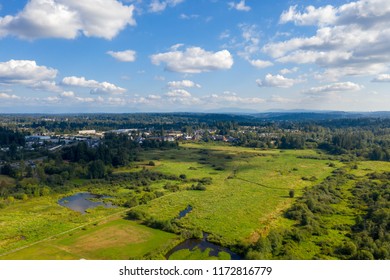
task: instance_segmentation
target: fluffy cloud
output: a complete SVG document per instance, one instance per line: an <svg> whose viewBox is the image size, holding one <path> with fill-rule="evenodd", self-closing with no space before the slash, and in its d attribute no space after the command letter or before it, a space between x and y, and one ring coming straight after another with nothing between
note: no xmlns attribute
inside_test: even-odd
<svg viewBox="0 0 390 280"><path fill-rule="evenodd" d="M191 97L191 94L187 91L183 89L174 89L170 90L167 94L166 92L165 96L170 97L179 97L183 98L187 97Z"/></svg>
<svg viewBox="0 0 390 280"><path fill-rule="evenodd" d="M258 26L254 24L239 24L238 27L242 38L232 37L231 39L231 34L229 30L226 30L218 37L223 40L229 38L229 42L226 44L227 48L236 49L238 55L247 61L253 66L259 68L264 68L272 66L273 64L272 62L255 58L259 54L261 50L260 45L260 32Z"/></svg>
<svg viewBox="0 0 390 280"><path fill-rule="evenodd" d="M154 102L158 101L160 105L162 97L157 95L149 95L145 97L141 97L137 96L128 100L128 103L133 104L150 104Z"/></svg>
<svg viewBox="0 0 390 280"><path fill-rule="evenodd" d="M342 82L340 83L335 83L323 86L311 88L303 92L304 94L313 95L331 93L341 92L352 91L358 91L364 88L362 87L364 86L351 82Z"/></svg>
<svg viewBox="0 0 390 280"><path fill-rule="evenodd" d="M182 89L170 89L168 93L164 94L164 98L162 102L167 102L173 104L177 104L181 105L192 106L198 104L201 102L199 98L195 97L192 96L191 93L186 90Z"/></svg>
<svg viewBox="0 0 390 280"><path fill-rule="evenodd" d="M110 83L106 82L100 82L93 80L87 80L83 77L77 77L73 76L71 77L66 77L62 80L62 84L69 86L75 86L79 87L90 88L91 89L90 93L93 94L121 94L127 91L125 90L127 89L122 88Z"/></svg>
<svg viewBox="0 0 390 280"><path fill-rule="evenodd" d="M181 81L174 81L168 82L167 86L170 88L200 88L201 86L192 81L188 80L183 80Z"/></svg>
<svg viewBox="0 0 390 280"><path fill-rule="evenodd" d="M186 14L182 14L178 17L181 19L186 20L196 19L200 17L199 15L195 14L188 15Z"/></svg>
<svg viewBox="0 0 390 280"><path fill-rule="evenodd" d="M218 105L216 106L224 105L228 105L247 104L253 105L256 104L260 104L265 102L265 100L260 98L254 97L243 97L239 96L234 92L226 91L221 94L213 94L202 98L202 100L205 104L206 105Z"/></svg>
<svg viewBox="0 0 390 280"><path fill-rule="evenodd" d="M116 52L112 51L108 51L107 54L108 54L117 60L123 62L134 62L136 59L136 52L132 50L126 50L124 51L120 51Z"/></svg>
<svg viewBox="0 0 390 280"><path fill-rule="evenodd" d="M154 13L163 11L165 10L167 6L167 2L163 1L164 2L160 2L159 0L154 0L150 3L149 7L149 11Z"/></svg>
<svg viewBox="0 0 390 280"><path fill-rule="evenodd" d="M31 88L36 90L40 90L52 92L60 92L61 90L61 88L55 83L57 82L51 81L40 81L28 86Z"/></svg>
<svg viewBox="0 0 390 280"><path fill-rule="evenodd" d="M55 97L50 97L48 98L52 98L52 102L67 101L67 102L78 103L101 103L105 101L101 96L95 97L97 98L85 97L78 96L72 91L64 91ZM109 103L108 100L107 98L107 103Z"/></svg>
<svg viewBox="0 0 390 280"><path fill-rule="evenodd" d="M312 6L308 6L305 13L301 13L297 10L297 6L290 7L288 11L283 12L280 18L280 23L286 23L291 21L298 25L325 25L336 22L336 15L337 11L333 6L329 5L317 9Z"/></svg>
<svg viewBox="0 0 390 280"><path fill-rule="evenodd" d="M89 97L77 97L76 95L75 99L76 101L84 103L94 103L100 100Z"/></svg>
<svg viewBox="0 0 390 280"><path fill-rule="evenodd" d="M390 40L390 27L388 23L390 19L390 2L386 0L374 0L370 1L361 0L334 7L329 5L317 8L310 6L303 12L299 12L295 6L284 12L280 18L280 23L292 22L297 25L310 25L318 27L314 36L292 38L286 41L274 42L265 45L262 50L282 63L313 63L325 69L326 76L341 77L347 75L358 75L377 74L386 70L390 61L390 50L387 45Z"/></svg>
<svg viewBox="0 0 390 280"><path fill-rule="evenodd" d="M332 51L325 52L323 51L304 51L298 50L298 51L278 59L279 62L288 63L306 64L310 63L314 63L319 65L326 66L338 65L344 62L348 63L351 58L352 58L353 54L352 52Z"/></svg>
<svg viewBox="0 0 390 280"><path fill-rule="evenodd" d="M281 74L284 75L297 72L299 69L298 67L292 67L294 68L290 69L285 68L281 70L280 71Z"/></svg>
<svg viewBox="0 0 390 280"><path fill-rule="evenodd" d="M240 50L238 53L240 56L250 61L250 57L256 54L260 51L260 36L259 34L257 25L240 24L238 27L239 27L243 41L243 42L238 44L237 46Z"/></svg>
<svg viewBox="0 0 390 280"><path fill-rule="evenodd" d="M50 97L46 97L41 99L37 99L34 101L41 101L39 100L45 101L49 103L57 103L61 101L61 100L62 99L57 96L48 96Z"/></svg>
<svg viewBox="0 0 390 280"><path fill-rule="evenodd" d="M67 98L74 98L75 96L74 92L70 91L65 91L61 93L60 96L60 97Z"/></svg>
<svg viewBox="0 0 390 280"><path fill-rule="evenodd" d="M257 83L259 87L272 87L285 88L289 88L293 86L298 83L301 83L302 81L297 79L293 79L287 78L282 75L276 74L278 75L267 74L265 78L262 80L259 79L255 81Z"/></svg>
<svg viewBox="0 0 390 280"><path fill-rule="evenodd" d="M273 64L273 63L269 61L265 61L258 59L256 60L249 60L250 64L255 67L258 68L266 68L274 65Z"/></svg>
<svg viewBox="0 0 390 280"><path fill-rule="evenodd" d="M146 97L150 100L160 100L161 98L161 96L155 95L149 95Z"/></svg>
<svg viewBox="0 0 390 280"><path fill-rule="evenodd" d="M0 83L11 84L20 84L34 88L34 87L39 89L46 88L56 89L55 83L52 81L57 75L58 70L43 66L39 66L35 61L27 60L12 60L5 62L0 62Z"/></svg>
<svg viewBox="0 0 390 280"><path fill-rule="evenodd" d="M168 0L164 1L156 0L152 0L152 1L149 6L149 12L155 13L164 11L168 6L173 7L185 1L183 0Z"/></svg>
<svg viewBox="0 0 390 280"><path fill-rule="evenodd" d="M245 0L241 0L241 1L237 3L233 2L229 2L228 4L230 8L231 9L235 9L239 11L243 11L247 12L251 10L251 7L247 6L245 2Z"/></svg>
<svg viewBox="0 0 390 280"><path fill-rule="evenodd" d="M10 100L19 99L21 98L15 95L12 95L4 93L0 93L0 99Z"/></svg>
<svg viewBox="0 0 390 280"><path fill-rule="evenodd" d="M110 97L107 99L107 103L111 105L124 105L126 104L126 100L122 98L116 97Z"/></svg>
<svg viewBox="0 0 390 280"><path fill-rule="evenodd" d="M207 72L215 70L219 70L230 69L233 64L233 59L229 51L225 50L219 51L214 53L206 51L198 47L191 47L183 51L177 49L166 53L162 53L156 54L151 56L151 60L153 64L158 65L162 63L166 64L165 69L169 71L175 72L186 73L196 73Z"/></svg>
<svg viewBox="0 0 390 280"><path fill-rule="evenodd" d="M13 16L9 15L0 18L0 36L16 36L25 39L50 38L57 38L74 39L81 33L89 37L98 37L107 39L111 39L115 36L128 25L136 25L134 18L133 20L134 5L127 6L116 0L107 0L103 1L89 0L30 0L21 12Z"/></svg>
<svg viewBox="0 0 390 280"><path fill-rule="evenodd" d="M353 65L348 65L332 68L328 68L322 73L316 73L315 78L319 80L330 81L338 81L341 77L345 76L362 75L375 75L381 72L387 71L388 67L385 63L368 63L363 61Z"/></svg>
<svg viewBox="0 0 390 280"><path fill-rule="evenodd" d="M330 25L340 25L357 24L368 27L379 22L387 21L390 11L390 7L387 0L360 0L353 2L347 3L338 7L328 5L324 7L315 8L314 6L308 6L303 13L297 11L297 6L290 7L288 11L283 12L280 18L280 23L294 22L297 25L317 25L321 26Z"/></svg>
<svg viewBox="0 0 390 280"><path fill-rule="evenodd" d="M380 74L382 75L379 75L375 78L371 81L374 82L390 82L390 74Z"/></svg>

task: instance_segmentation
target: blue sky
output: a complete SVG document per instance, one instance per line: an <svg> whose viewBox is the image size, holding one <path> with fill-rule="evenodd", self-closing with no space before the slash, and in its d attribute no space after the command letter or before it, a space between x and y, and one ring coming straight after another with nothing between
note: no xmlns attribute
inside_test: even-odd
<svg viewBox="0 0 390 280"><path fill-rule="evenodd" d="M0 113L18 112L25 113L130 112L217 111L238 108L253 111L305 109L312 110L376 111L390 109L390 2L386 0L327 1L319 0L306 1L226 0L27 0L0 1Z"/></svg>

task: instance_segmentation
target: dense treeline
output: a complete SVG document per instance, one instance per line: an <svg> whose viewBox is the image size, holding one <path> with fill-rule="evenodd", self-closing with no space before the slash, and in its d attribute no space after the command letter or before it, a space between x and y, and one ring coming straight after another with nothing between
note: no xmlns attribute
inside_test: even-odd
<svg viewBox="0 0 390 280"><path fill-rule="evenodd" d="M352 229L352 234L351 238L354 244L353 251L350 258L363 259L390 259L390 172L380 174L370 174L370 180L365 180L357 183L353 191L354 196L353 201L353 206L358 209L362 210L364 214L357 217L355 226Z"/></svg>
<svg viewBox="0 0 390 280"><path fill-rule="evenodd" d="M18 147L22 146L22 148L25 144L25 134L17 130L12 130L7 128L1 127L0 128L0 148L4 146L4 150L0 152L0 161L2 160L6 161L20 159L22 156L20 151L18 151Z"/></svg>
<svg viewBox="0 0 390 280"><path fill-rule="evenodd" d="M62 151L62 159L67 161L88 163L92 161L102 161L106 165L111 165L115 167L125 165L132 161L136 160L136 156L139 146L126 135L122 134L106 134L104 140L96 147L89 147L86 142L80 142L75 145L66 147Z"/></svg>
<svg viewBox="0 0 390 280"><path fill-rule="evenodd" d="M122 134L106 133L103 141L96 147L90 147L84 142L80 142L76 145L65 147L62 151L62 159L66 161L84 163L97 162L101 161L106 165L110 165L114 167L123 166L128 164L137 160L137 156L140 149L162 149L177 148L178 146L177 142L172 142L152 140L144 140L142 144L137 143L126 134Z"/></svg>
<svg viewBox="0 0 390 280"><path fill-rule="evenodd" d="M0 127L0 146L9 146L13 144L16 145L20 146L24 146L25 142L25 134L21 133L23 132L15 131L2 127Z"/></svg>
<svg viewBox="0 0 390 280"><path fill-rule="evenodd" d="M124 166L140 160L139 155L143 149L164 149L177 148L177 143L160 142L156 140L146 141L141 144L137 143L127 135L121 134L107 133L102 141L96 146L91 146L86 142L79 142L73 145L64 147L61 151L48 153L48 156L34 163L22 161L16 164L5 163L0 168L0 174L8 176L15 179L15 184L6 183L5 181L0 182L2 184L0 193L0 197L4 198L11 197L19 199L24 199L31 196L40 196L45 195L51 192L59 192L68 191L74 186L68 182L74 179L103 179L108 181L119 180L112 173L113 168ZM155 178L155 174L151 173L139 173L144 176L137 177L133 180L139 180L139 183L147 182L146 177L151 178L152 182Z"/></svg>
<svg viewBox="0 0 390 280"><path fill-rule="evenodd" d="M257 148L273 148L288 149L319 148L330 154L339 155L346 155L365 159L390 161L390 122L389 113L351 114L340 112L333 113L269 113L250 115L224 114L193 114L189 113L141 114L103 114L36 116L15 116L11 119L31 133L42 133L46 132L63 133L72 133L85 129L95 129L99 131L107 131L124 128L148 129L155 136L163 136L164 131L174 130L183 132L192 135L197 131L202 130L200 139L204 141L212 141L211 131L215 134L233 138L231 142L235 145ZM146 140L146 145L159 147L162 143ZM116 154L116 159L120 162L125 160ZM19 137L20 141L16 145L22 146L24 140ZM98 158L106 163L110 160ZM17 131L18 125L14 125L14 131ZM12 139L4 139L9 144ZM9 118L2 117L9 122Z"/></svg>

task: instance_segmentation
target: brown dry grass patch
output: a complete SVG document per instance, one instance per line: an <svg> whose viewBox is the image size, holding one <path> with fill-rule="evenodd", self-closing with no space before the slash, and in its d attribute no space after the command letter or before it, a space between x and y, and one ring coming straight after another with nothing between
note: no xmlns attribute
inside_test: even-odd
<svg viewBox="0 0 390 280"><path fill-rule="evenodd" d="M131 227L127 227L124 225L119 225L121 226L103 228L96 230L78 238L74 244L72 244L72 251L93 251L106 248L118 247L122 247L127 245L131 243L141 243L147 241L150 235L148 232L140 231Z"/></svg>

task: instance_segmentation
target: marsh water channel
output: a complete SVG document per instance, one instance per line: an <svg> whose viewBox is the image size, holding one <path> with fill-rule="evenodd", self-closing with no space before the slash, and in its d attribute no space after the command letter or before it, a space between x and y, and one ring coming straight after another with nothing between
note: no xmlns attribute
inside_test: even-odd
<svg viewBox="0 0 390 280"><path fill-rule="evenodd" d="M107 203L103 201L103 199L108 197L104 196L92 194L88 192L82 192L84 193L79 193L69 196L63 198L58 201L59 205L63 206L75 211L85 214L87 209L94 208L100 206L102 206L106 208L110 208L115 207L109 202Z"/></svg>
<svg viewBox="0 0 390 280"><path fill-rule="evenodd" d="M185 240L169 251L165 256L168 259L173 254L178 251L183 250L191 250L198 249L203 252L206 250L209 250L209 257L218 257L221 252L224 252L230 255L231 260L238 260L242 258L239 255L226 248L207 241L208 233L203 233L202 239L195 239L193 238ZM180 212L177 219L181 219L188 215L193 209L192 205L188 205L185 209Z"/></svg>
<svg viewBox="0 0 390 280"><path fill-rule="evenodd" d="M165 256L168 259L174 253L181 250L188 250L193 251L191 250L197 249L201 250L203 252L208 249L210 250L209 252L209 256L212 257L218 257L218 255L222 252L224 252L230 255L231 260L240 260L241 258L239 255L226 248L207 241L207 237L208 235L207 233L203 233L203 238L201 239L188 239L184 241L169 251Z"/></svg>

